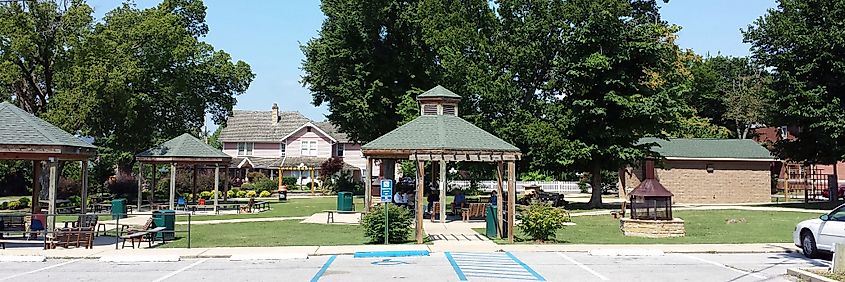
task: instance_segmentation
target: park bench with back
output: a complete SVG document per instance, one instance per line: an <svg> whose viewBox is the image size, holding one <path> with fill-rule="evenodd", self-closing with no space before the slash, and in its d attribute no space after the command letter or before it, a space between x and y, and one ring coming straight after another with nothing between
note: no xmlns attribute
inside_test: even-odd
<svg viewBox="0 0 845 282"><path fill-rule="evenodd" d="M468 208L462 208L461 211L463 221L467 221L476 218L481 218L485 217L485 210L488 204L482 203L469 203Z"/></svg>
<svg viewBox="0 0 845 282"><path fill-rule="evenodd" d="M45 238L45 249L54 249L60 246L65 248L74 247L83 247L87 249L93 248L93 243L96 232L95 229L98 224L98 216L94 214L79 215L76 221L64 221L64 228L56 229L52 235L52 238Z"/></svg>
<svg viewBox="0 0 845 282"><path fill-rule="evenodd" d="M139 228L130 228L125 235L118 237L123 240L121 248L125 248L125 244L127 240L129 240L133 249L135 248L135 243L138 242L138 248L140 248L143 241L145 240L148 242L148 246L152 248L152 242L156 233L163 231L166 227L155 227L154 223L153 218L149 218L144 225ZM164 241L163 236L162 238L162 244Z"/></svg>

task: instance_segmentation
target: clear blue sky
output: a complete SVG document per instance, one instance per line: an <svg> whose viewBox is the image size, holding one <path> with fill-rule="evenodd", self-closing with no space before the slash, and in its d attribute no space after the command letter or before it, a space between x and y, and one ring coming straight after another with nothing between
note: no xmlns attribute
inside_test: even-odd
<svg viewBox="0 0 845 282"><path fill-rule="evenodd" d="M207 9L207 20L210 30L205 40L217 48L229 53L237 60L243 60L250 64L256 76L248 91L238 98L236 109L259 110L268 110L275 101L282 110L299 111L313 120L322 121L327 111L326 107L313 107L309 93L299 82L301 75L300 65L303 58L299 46L316 35L324 17L319 8L319 1L313 0L277 1L252 1L206 0ZM690 48L700 54L742 56L749 55L748 45L742 43L742 36L740 31L770 8L775 7L775 0L674 0L662 5L662 14L665 20L683 27L678 42L682 48ZM118 0L88 0L98 18L118 5ZM137 0L137 5L142 8L153 6L160 2L156 0ZM209 123L209 131L217 127Z"/></svg>

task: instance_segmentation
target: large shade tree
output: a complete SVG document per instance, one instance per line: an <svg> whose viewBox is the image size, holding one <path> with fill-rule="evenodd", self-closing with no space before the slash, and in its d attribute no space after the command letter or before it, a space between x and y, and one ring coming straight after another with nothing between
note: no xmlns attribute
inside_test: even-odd
<svg viewBox="0 0 845 282"><path fill-rule="evenodd" d="M752 44L753 57L764 65L772 69L774 95L772 99L773 108L779 113L772 118L775 124L796 126L801 129L796 133L797 140L782 140L775 144L776 151L781 158L813 163L830 164L842 159L845 152L845 77L845 36L842 30L842 16L845 12L845 3L841 1L811 0L780 0L777 7L758 19L744 32L745 40Z"/></svg>
<svg viewBox="0 0 845 282"><path fill-rule="evenodd" d="M100 165L110 167L116 165L122 174L131 171L134 154L156 143L187 132L197 132L208 114L219 125L231 114L236 96L245 92L254 76L247 64L241 61L233 62L230 55L200 40L209 32L205 22L206 8L200 0L165 0L156 6L142 10L128 2L107 13L101 21L94 21L91 8L82 1L14 1L0 4L0 98L6 97L26 109L69 131L92 137L99 149Z"/></svg>

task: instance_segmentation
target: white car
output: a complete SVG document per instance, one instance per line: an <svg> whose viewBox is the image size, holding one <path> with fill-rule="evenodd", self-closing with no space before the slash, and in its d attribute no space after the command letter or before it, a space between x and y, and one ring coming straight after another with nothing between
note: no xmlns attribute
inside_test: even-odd
<svg viewBox="0 0 845 282"><path fill-rule="evenodd" d="M797 224L793 236L793 240L796 246L801 247L804 255L809 258L816 258L823 252L832 253L836 243L845 244L845 205L841 205L829 213L821 215L818 219L812 219L803 221Z"/></svg>

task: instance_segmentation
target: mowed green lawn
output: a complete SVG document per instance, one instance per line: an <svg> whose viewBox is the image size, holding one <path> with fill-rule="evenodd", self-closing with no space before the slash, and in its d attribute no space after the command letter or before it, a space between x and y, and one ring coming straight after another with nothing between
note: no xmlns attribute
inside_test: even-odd
<svg viewBox="0 0 845 282"><path fill-rule="evenodd" d="M791 236L796 224L801 221L819 216L811 213L786 212L748 211L742 210L708 210L704 211L675 211L674 215L685 220L686 237L657 239L624 236L620 229L620 222L609 215L571 217L576 226L568 226L558 231L555 239L555 243L582 244L673 244L696 243L702 244L711 243L791 243ZM529 237L516 228L515 232L516 240L525 243L532 243ZM474 229L479 233L484 234L484 229Z"/></svg>
<svg viewBox="0 0 845 282"><path fill-rule="evenodd" d="M315 197L313 198L296 198L281 202L273 200L270 204L271 209L268 211L250 214L232 214L210 215L196 215L191 217L191 221L216 220L250 218L292 217L310 216L325 210L333 210L337 208L337 197ZM356 210L362 210L364 206L362 198L356 196L353 200ZM182 216L177 220L182 221L187 221L187 217Z"/></svg>
<svg viewBox="0 0 845 282"><path fill-rule="evenodd" d="M362 228L358 225L352 225L332 224L334 225L300 223L300 220L285 220L283 221L217 224L191 225L191 247L199 248L204 247L257 247L280 246L318 246L367 244ZM163 247L168 248L182 248L187 247L187 233L180 232L176 235L181 239L166 243ZM186 225L177 225L177 231L186 231Z"/></svg>

